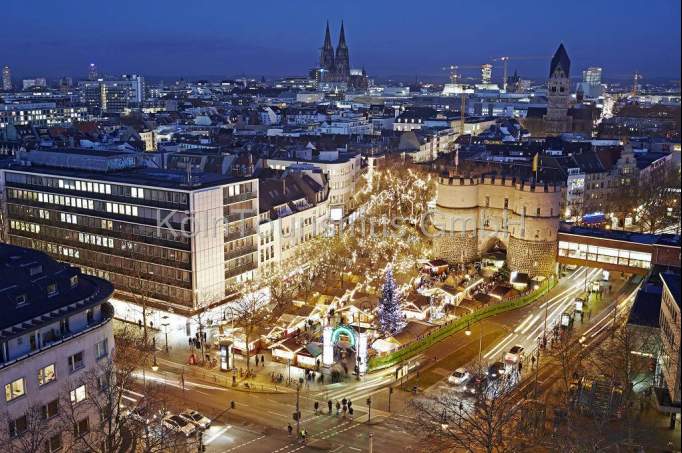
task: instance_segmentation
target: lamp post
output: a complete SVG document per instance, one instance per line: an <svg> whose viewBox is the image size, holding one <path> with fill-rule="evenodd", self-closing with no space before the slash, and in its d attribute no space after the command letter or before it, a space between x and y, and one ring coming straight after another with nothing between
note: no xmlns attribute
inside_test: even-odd
<svg viewBox="0 0 682 453"><path fill-rule="evenodd" d="M368 408L368 424L370 424L371 420L371 409L372 401L371 397L372 396L368 397L366 401Z"/></svg>
<svg viewBox="0 0 682 453"><path fill-rule="evenodd" d="M152 371L157 372L159 368L157 363L156 352L156 340L154 336L153 338L153 362L151 367Z"/></svg>
<svg viewBox="0 0 682 453"><path fill-rule="evenodd" d="M300 393L301 387L303 383L303 378L299 378L299 381L296 390L296 413L297 431L297 435L299 435L301 431L300 430L300 421L301 417L300 408Z"/></svg>
<svg viewBox="0 0 682 453"><path fill-rule="evenodd" d="M165 351L167 355L169 353L168 340L168 328L170 324L168 321L166 321L161 325L164 327L165 341ZM164 316L164 318L167 318L167 316Z"/></svg>

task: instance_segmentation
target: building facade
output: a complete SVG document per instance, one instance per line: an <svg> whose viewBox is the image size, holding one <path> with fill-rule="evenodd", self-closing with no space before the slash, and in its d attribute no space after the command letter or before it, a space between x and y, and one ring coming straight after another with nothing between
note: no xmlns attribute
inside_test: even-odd
<svg viewBox="0 0 682 453"><path fill-rule="evenodd" d="M54 452L67 450L77 444L80 437L97 435L90 432L90 428L101 421L95 405L89 405L84 402L102 390L91 384L107 366L114 348L112 329L113 309L107 300L113 291L111 284L96 277L84 275L76 268L57 262L43 253L9 245L0 245L0 301L4 307L0 330L0 383L4 388L4 396L0 403L0 411L7 420L0 427L0 449L4 451L19 451L26 446L39 442L40 451ZM73 425L64 423L66 410Z"/></svg>
<svg viewBox="0 0 682 453"><path fill-rule="evenodd" d="M232 295L239 282L252 278L257 266L258 184L256 179L142 168L134 155L102 151L65 150L51 152L33 151L19 156L24 165L13 165L4 170L7 238L10 243L43 251L56 258L80 266L84 272L106 278L115 285L117 298L182 315L191 315L196 311L220 302Z"/></svg>
<svg viewBox="0 0 682 453"><path fill-rule="evenodd" d="M680 385L682 373L680 358L681 328L680 297L680 285L679 274L663 273L661 277L663 284L663 289L659 322L661 331L661 370L672 402L679 407L681 395Z"/></svg>
<svg viewBox="0 0 682 453"><path fill-rule="evenodd" d="M2 69L2 89L5 91L11 91L13 88L12 78L11 74L11 70L9 66L8 65L4 65Z"/></svg>
<svg viewBox="0 0 682 453"><path fill-rule="evenodd" d="M439 176L437 187L437 199L433 223L436 229L434 246L437 256L454 263L468 263L477 260L482 254L496 246L503 246L507 251L507 263L512 271L527 273L532 276L549 275L555 272L558 228L562 193L560 187L509 178L488 176L468 177L457 175Z"/></svg>

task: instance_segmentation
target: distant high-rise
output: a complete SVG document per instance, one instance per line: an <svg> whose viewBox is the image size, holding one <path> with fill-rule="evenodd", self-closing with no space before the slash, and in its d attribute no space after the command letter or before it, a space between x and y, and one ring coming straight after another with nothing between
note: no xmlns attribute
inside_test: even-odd
<svg viewBox="0 0 682 453"><path fill-rule="evenodd" d="M583 71L583 82L590 85L598 85L602 83L602 67L590 67Z"/></svg>
<svg viewBox="0 0 682 453"><path fill-rule="evenodd" d="M487 84L491 83L492 75L492 65L490 64L483 64L481 67L481 79L483 84Z"/></svg>
<svg viewBox="0 0 682 453"><path fill-rule="evenodd" d="M8 65L4 65L2 71L2 89L5 91L11 91L13 87L12 82L11 74L11 70L9 66Z"/></svg>
<svg viewBox="0 0 682 453"><path fill-rule="evenodd" d="M583 71L583 78L576 91L581 90L585 98L595 99L603 95L602 74L602 67L590 67Z"/></svg>
<svg viewBox="0 0 682 453"><path fill-rule="evenodd" d="M92 81L97 80L99 76L96 65L92 62L89 66L88 71L88 80Z"/></svg>

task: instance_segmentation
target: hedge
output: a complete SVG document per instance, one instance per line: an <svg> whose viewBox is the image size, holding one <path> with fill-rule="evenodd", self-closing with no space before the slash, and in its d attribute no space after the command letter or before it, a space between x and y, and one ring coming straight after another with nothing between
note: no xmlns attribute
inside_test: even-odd
<svg viewBox="0 0 682 453"><path fill-rule="evenodd" d="M422 338L403 347L398 350L383 356L370 358L368 365L370 371L374 371L389 367L416 355L434 344L476 322L483 319L526 306L548 293L557 283L555 278L551 277L542 283L538 289L517 298L497 304L488 306L475 312L452 321L432 331Z"/></svg>

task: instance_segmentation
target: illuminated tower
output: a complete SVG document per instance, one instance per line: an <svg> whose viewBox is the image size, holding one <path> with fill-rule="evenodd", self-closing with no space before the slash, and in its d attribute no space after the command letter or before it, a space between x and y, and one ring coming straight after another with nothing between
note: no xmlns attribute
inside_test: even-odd
<svg viewBox="0 0 682 453"><path fill-rule="evenodd" d="M98 74L96 65L92 62L89 66L88 71L88 80L94 81L98 79Z"/></svg>
<svg viewBox="0 0 682 453"><path fill-rule="evenodd" d="M6 91L8 91L12 90L13 85L12 87L11 71L9 66L5 65L2 69L2 89Z"/></svg>
<svg viewBox="0 0 682 453"><path fill-rule="evenodd" d="M490 64L483 64L481 67L481 79L483 84L487 84L491 83L492 73L492 65Z"/></svg>

